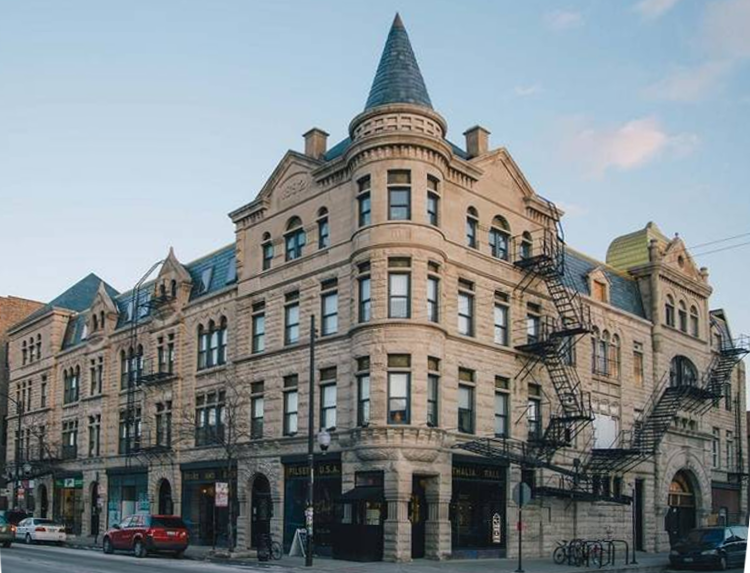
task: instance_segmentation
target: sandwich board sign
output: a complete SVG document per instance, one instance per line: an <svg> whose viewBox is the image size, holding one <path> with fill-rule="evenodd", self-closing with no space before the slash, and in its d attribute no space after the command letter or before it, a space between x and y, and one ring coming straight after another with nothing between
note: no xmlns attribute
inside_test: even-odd
<svg viewBox="0 0 750 573"><path fill-rule="evenodd" d="M306 557L307 536L307 532L305 528L300 528L296 530L290 550L289 555L292 556L299 556Z"/></svg>

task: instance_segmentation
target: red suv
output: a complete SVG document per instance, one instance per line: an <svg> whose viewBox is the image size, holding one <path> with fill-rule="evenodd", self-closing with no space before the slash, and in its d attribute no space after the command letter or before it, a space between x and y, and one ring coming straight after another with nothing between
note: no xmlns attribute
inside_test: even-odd
<svg viewBox="0 0 750 573"><path fill-rule="evenodd" d="M107 531L103 538L103 552L109 555L116 550L123 550L132 551L135 556L140 558L144 557L150 552L173 552L177 558L182 556L189 543L189 534L186 526L179 516L136 514L127 518Z"/></svg>

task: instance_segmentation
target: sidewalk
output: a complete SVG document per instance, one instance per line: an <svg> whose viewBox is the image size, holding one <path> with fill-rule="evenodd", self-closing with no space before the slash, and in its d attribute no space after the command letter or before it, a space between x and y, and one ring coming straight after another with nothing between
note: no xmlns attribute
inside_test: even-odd
<svg viewBox="0 0 750 573"><path fill-rule="evenodd" d="M228 559L220 547L215 551L209 546L190 546L184 555L188 559L218 563L227 563L235 566L261 568L270 571L296 571L312 573L451 573L455 572L468 573L515 573L518 564L516 559L478 559L437 561L422 559L406 563L372 562L363 563L316 557L312 568L305 567L304 558L285 556L279 561L260 562L246 553L236 554ZM600 569L593 567L577 567L554 564L551 559L524 559L523 568L526 573L593 573L600 570L609 573L660 573L668 568L668 553L638 553L636 565L624 565L624 561L621 557L615 566L606 566ZM81 538L72 536L65 545L72 548L101 551L101 536L96 545L92 537Z"/></svg>

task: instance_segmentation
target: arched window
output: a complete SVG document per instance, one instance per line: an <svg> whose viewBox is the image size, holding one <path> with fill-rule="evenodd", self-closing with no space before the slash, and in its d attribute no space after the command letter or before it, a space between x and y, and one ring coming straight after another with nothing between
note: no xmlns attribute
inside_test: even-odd
<svg viewBox="0 0 750 573"><path fill-rule="evenodd" d="M35 359L35 350L34 341L33 337L29 339L29 362L33 362Z"/></svg>
<svg viewBox="0 0 750 573"><path fill-rule="evenodd" d="M162 282L159 287L159 295L162 299L166 298L167 293L166 292L166 286L164 282Z"/></svg>
<svg viewBox="0 0 750 573"><path fill-rule="evenodd" d="M318 249L324 249L330 246L330 231L328 217L328 212L327 208L323 207L318 211L318 218L317 222L318 226Z"/></svg>
<svg viewBox="0 0 750 573"><path fill-rule="evenodd" d="M267 270L271 268L274 255L274 249L270 233L266 232L263 236L261 245L262 255L262 270Z"/></svg>
<svg viewBox="0 0 750 573"><path fill-rule="evenodd" d="M209 323L209 343L208 362L207 366L210 367L214 366L218 364L219 348L219 333L215 323L212 319Z"/></svg>
<svg viewBox="0 0 750 573"><path fill-rule="evenodd" d="M492 256L499 259L508 261L509 257L509 249L508 249L510 234L510 228L507 221L504 217L498 215L493 219L492 226L489 233L489 242Z"/></svg>
<svg viewBox="0 0 750 573"><path fill-rule="evenodd" d="M123 348L120 353L121 371L121 389L124 389L128 387L130 363L128 356Z"/></svg>
<svg viewBox="0 0 750 573"><path fill-rule="evenodd" d="M175 298L177 295L177 281L174 279L172 279L170 285L170 289L172 298Z"/></svg>
<svg viewBox="0 0 750 573"><path fill-rule="evenodd" d="M609 375L613 378L619 379L620 375L620 340L618 335L614 334L612 337L609 349Z"/></svg>
<svg viewBox="0 0 750 573"><path fill-rule="evenodd" d="M103 330L105 327L105 315L104 311L101 311L100 314L100 325Z"/></svg>
<svg viewBox="0 0 750 573"><path fill-rule="evenodd" d="M197 331L198 353L198 370L203 369L207 367L208 341L208 334L202 324L199 324Z"/></svg>
<svg viewBox="0 0 750 573"><path fill-rule="evenodd" d="M698 379L698 375L697 370L691 360L684 356L679 355L672 358L670 369L670 385L674 387L685 386L696 386Z"/></svg>
<svg viewBox="0 0 750 573"><path fill-rule="evenodd" d="M679 329L683 332L687 333L688 329L688 322L687 309L686 305L684 301L680 300L679 303L678 317Z"/></svg>
<svg viewBox="0 0 750 573"><path fill-rule="evenodd" d="M22 341L22 364L24 365L27 363L28 359L28 354L27 343L24 339L24 341Z"/></svg>
<svg viewBox="0 0 750 573"><path fill-rule="evenodd" d="M610 337L609 332L605 330L600 334L598 329L595 326L592 331L592 373L603 376L607 376L611 375L611 362Z"/></svg>
<svg viewBox="0 0 750 573"><path fill-rule="evenodd" d="M37 334L36 341L36 351L37 359L41 359L42 349L42 339L41 334Z"/></svg>
<svg viewBox="0 0 750 573"><path fill-rule="evenodd" d="M533 251L533 242L531 234L527 230L522 234L522 238L520 250L520 255L521 259L527 259L532 257Z"/></svg>
<svg viewBox="0 0 750 573"><path fill-rule="evenodd" d="M217 364L225 364L227 355L227 346L228 336L227 321L226 317L222 316L220 320L220 325L218 333L218 355Z"/></svg>
<svg viewBox="0 0 750 573"><path fill-rule="evenodd" d="M473 207L470 206L467 210L466 225L466 243L469 248L477 248L478 217L477 210Z"/></svg>
<svg viewBox="0 0 750 573"><path fill-rule="evenodd" d="M691 335L697 338L700 336L700 324L698 311L696 306L692 305L690 309L690 331Z"/></svg>
<svg viewBox="0 0 750 573"><path fill-rule="evenodd" d="M99 327L98 318L96 314L94 314L93 317L92 321L93 325L92 327L93 331L97 331Z"/></svg>
<svg viewBox="0 0 750 573"><path fill-rule="evenodd" d="M665 308L665 321L667 326L674 327L675 325L675 306L674 299L671 295L667 295L666 299Z"/></svg>
<svg viewBox="0 0 750 573"><path fill-rule="evenodd" d="M302 226L302 222L299 217L294 216L287 222L287 231L285 235L286 259L288 261L294 260L301 257L303 253L303 247L305 246L306 238L304 230Z"/></svg>

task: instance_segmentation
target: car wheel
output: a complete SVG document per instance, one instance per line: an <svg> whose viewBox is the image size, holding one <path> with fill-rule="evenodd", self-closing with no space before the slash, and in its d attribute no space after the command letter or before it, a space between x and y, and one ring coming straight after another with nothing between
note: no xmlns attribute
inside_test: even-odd
<svg viewBox="0 0 750 573"><path fill-rule="evenodd" d="M146 556L146 548L141 540L136 540L134 544L134 554L136 558L142 558Z"/></svg>
<svg viewBox="0 0 750 573"><path fill-rule="evenodd" d="M25 542L27 545L31 545L33 542L32 537L31 539L30 533L26 533L25 538Z"/></svg>
<svg viewBox="0 0 750 573"><path fill-rule="evenodd" d="M112 554L114 551L111 541L107 536L103 541L103 553L108 554Z"/></svg>

